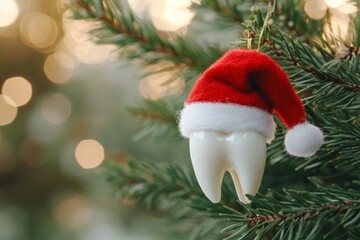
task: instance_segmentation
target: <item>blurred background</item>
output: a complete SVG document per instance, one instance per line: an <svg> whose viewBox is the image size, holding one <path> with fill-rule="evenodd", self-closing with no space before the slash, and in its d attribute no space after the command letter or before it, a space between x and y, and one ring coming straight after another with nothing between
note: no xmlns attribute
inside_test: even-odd
<svg viewBox="0 0 360 240"><path fill-rule="evenodd" d="M144 78L138 64L118 58L118 49L110 45L95 45L88 33L99 23L72 20L68 2L64 0L0 0L0 240L45 239L107 239L159 239L146 217L141 214L130 214L131 202L123 202L121 206L98 172L104 159L126 160L130 155L142 159L170 160L165 158L172 155L171 162L189 158L185 143L170 145L147 140L135 134L139 127L127 111L127 107L135 104L143 98L155 100L170 94L180 94L185 86L181 78L166 86L161 85L173 72L154 74ZM137 16L153 23L159 31L171 31L184 35L190 35L200 41L214 42L227 47L240 32L239 26L227 29L221 36L212 34L211 22L215 16L205 12L198 18L188 8L194 0L129 0L129 4ZM350 14L357 12L357 6L345 0L308 0L303 2L306 13L315 20L322 20L330 10L331 16L326 27L339 37L346 37ZM183 155L179 154L178 148L184 148Z"/></svg>

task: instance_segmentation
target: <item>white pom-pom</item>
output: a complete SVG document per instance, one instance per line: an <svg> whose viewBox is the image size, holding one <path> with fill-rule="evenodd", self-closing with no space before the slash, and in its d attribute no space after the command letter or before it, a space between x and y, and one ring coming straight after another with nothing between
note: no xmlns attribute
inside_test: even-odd
<svg viewBox="0 0 360 240"><path fill-rule="evenodd" d="M299 124L292 128L288 131L285 137L285 146L288 153L295 156L302 157L308 157L314 155L321 146L323 142L323 134L319 128L306 122L305 123Z"/></svg>

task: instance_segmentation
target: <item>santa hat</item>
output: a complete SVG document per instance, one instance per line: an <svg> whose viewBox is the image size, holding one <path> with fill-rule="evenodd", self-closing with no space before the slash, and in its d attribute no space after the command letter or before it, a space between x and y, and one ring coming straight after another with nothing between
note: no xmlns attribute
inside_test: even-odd
<svg viewBox="0 0 360 240"><path fill-rule="evenodd" d="M192 132L199 131L218 131L230 133L245 131L255 131L263 134L269 144L274 139L275 125L272 115L274 111L288 129L285 139L285 145L288 152L292 155L305 157L313 155L320 147L323 141L323 135L320 129L306 121L306 115L302 103L291 85L285 72L270 58L266 55L257 51L236 49L228 52L204 72L202 76L198 79L187 100L184 108L181 112L179 125L181 134L185 137L189 137Z"/></svg>

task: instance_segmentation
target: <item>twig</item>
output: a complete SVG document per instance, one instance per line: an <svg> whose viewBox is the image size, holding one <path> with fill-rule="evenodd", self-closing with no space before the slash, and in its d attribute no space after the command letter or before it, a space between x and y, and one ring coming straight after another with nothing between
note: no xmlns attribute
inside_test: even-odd
<svg viewBox="0 0 360 240"><path fill-rule="evenodd" d="M337 205L330 205L322 207L318 209L315 209L309 210L293 213L291 213L283 215L269 215L271 216L263 215L247 215L246 217L248 221L247 224L250 227L260 223L267 222L271 222L284 221L290 219L295 219L295 222L296 221L307 216L309 217L307 218L314 218L318 216L321 212L328 211L342 211L347 210L347 209L356 205L356 203L348 202L344 202L343 204Z"/></svg>
<svg viewBox="0 0 360 240"><path fill-rule="evenodd" d="M176 119L175 119L172 117L163 116L159 114L152 112L147 112L133 111L132 113L135 117L151 119L151 120L155 120L162 121L168 123L176 123Z"/></svg>

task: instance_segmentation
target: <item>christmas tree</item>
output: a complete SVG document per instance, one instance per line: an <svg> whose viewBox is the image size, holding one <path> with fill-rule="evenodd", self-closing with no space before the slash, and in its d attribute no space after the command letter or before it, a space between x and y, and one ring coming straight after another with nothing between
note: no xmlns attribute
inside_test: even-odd
<svg viewBox="0 0 360 240"><path fill-rule="evenodd" d="M147 7L124 1L102 0L75 0L69 5L75 19L90 21L97 26L90 32L97 44L112 44L118 47L119 58L126 58L141 66L149 84L160 81L161 94L147 96L143 101L129 107L130 113L142 124L136 138L141 141L146 138L157 143L178 146L177 150L167 157L169 161L158 161L154 159L142 160L131 157L117 161L108 160L102 175L107 180L124 204L130 204L162 217L161 225L168 239L360 239L360 233L360 117L360 58L359 54L360 38L360 17L358 8L359 2L332 1L292 0L264 1L229 0L205 0L192 3L191 10L198 25L186 33L169 28L134 12L141 8L144 13ZM187 141L180 136L178 128L178 115L192 87L201 74L227 51L236 48L257 50L274 59L286 73L305 107L308 121L321 128L325 137L324 144L314 156L300 159L285 152L283 145L286 129L280 119L275 117L278 127L275 133L275 139L267 148L267 160L265 173L260 190L255 196L247 195L251 203L239 201L230 177L226 174L222 186L222 195L220 203L213 203L206 198L196 180L187 149ZM210 33L224 37L217 41L202 36ZM184 158L179 163L171 160L180 157ZM345 23L340 23L339 16L346 19Z"/></svg>

